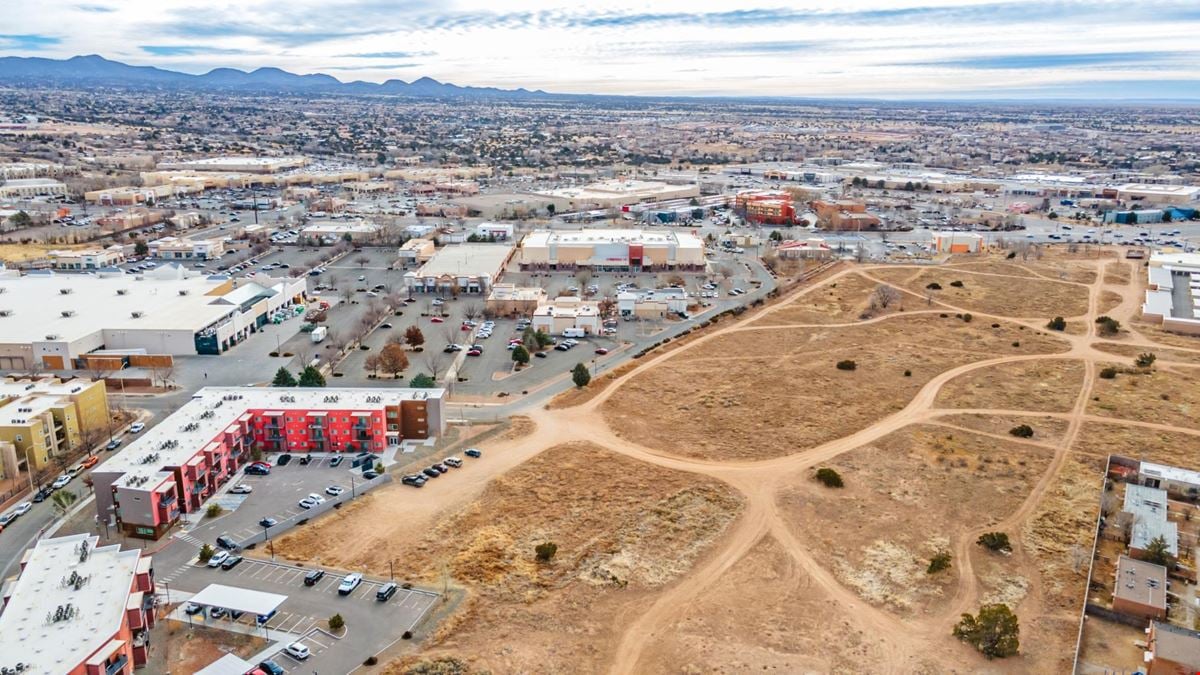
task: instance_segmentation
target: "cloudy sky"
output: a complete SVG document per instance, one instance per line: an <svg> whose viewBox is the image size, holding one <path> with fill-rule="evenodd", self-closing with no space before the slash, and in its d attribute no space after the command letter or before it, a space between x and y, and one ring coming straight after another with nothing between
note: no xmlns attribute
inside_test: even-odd
<svg viewBox="0 0 1200 675"><path fill-rule="evenodd" d="M0 25L0 55L60 57L94 53L123 62L200 73L215 67L279 67L297 73L326 72L344 81L433 78L465 85L539 88L556 92L695 95L855 96L903 98L1067 97L1072 98L1200 98L1200 0L1010 0L841 0L833 2L734 0L655 0L651 2L559 0L109 0L4 0L6 18Z"/></svg>

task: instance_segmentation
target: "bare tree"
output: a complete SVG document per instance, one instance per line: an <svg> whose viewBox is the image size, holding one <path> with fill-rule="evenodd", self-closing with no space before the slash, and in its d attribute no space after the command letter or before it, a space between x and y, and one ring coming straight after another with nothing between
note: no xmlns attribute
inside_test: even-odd
<svg viewBox="0 0 1200 675"><path fill-rule="evenodd" d="M423 360L424 364L430 372L430 376L436 381L446 361L444 352L436 351L428 351L424 353Z"/></svg>
<svg viewBox="0 0 1200 675"><path fill-rule="evenodd" d="M880 308L885 309L895 302L899 301L900 297L900 293L890 285L883 284L876 287L871 297L871 302Z"/></svg>
<svg viewBox="0 0 1200 675"><path fill-rule="evenodd" d="M590 269L581 269L576 275L576 280L579 286L586 289L593 277Z"/></svg>
<svg viewBox="0 0 1200 675"><path fill-rule="evenodd" d="M339 295L344 302L349 302L352 298L354 294L354 290L349 286L345 286L340 289Z"/></svg>
<svg viewBox="0 0 1200 675"><path fill-rule="evenodd" d="M466 319L473 320L480 316L480 308L478 304L472 303L468 303L463 308L463 314Z"/></svg>
<svg viewBox="0 0 1200 675"><path fill-rule="evenodd" d="M360 269L365 268L365 265L370 262L370 258L365 255L360 255L354 258L354 262L360 266Z"/></svg>

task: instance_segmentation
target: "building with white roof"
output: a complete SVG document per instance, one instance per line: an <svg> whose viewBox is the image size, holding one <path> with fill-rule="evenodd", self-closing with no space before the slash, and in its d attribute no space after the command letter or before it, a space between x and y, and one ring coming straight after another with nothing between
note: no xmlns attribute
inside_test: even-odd
<svg viewBox="0 0 1200 675"><path fill-rule="evenodd" d="M536 230L525 236L521 243L520 267L524 270L571 270L583 267L604 271L641 270L703 270L706 264L703 240L689 232L669 230L618 229L587 229L570 231L556 230Z"/></svg>
<svg viewBox="0 0 1200 675"><path fill-rule="evenodd" d="M662 318L670 314L684 314L691 302L685 289L670 287L672 288L651 289L619 292L617 296L617 310L621 317L654 318Z"/></svg>
<svg viewBox="0 0 1200 675"><path fill-rule="evenodd" d="M302 167L308 164L308 159L301 156L279 157L224 156L190 160L175 160L160 162L157 168L161 170L181 170L204 171L258 173L276 173L284 170Z"/></svg>
<svg viewBox="0 0 1200 675"><path fill-rule="evenodd" d="M193 239L174 237L162 237L148 243L149 256L171 260L212 260L220 257L225 252L225 243L222 238L200 239Z"/></svg>
<svg viewBox="0 0 1200 675"><path fill-rule="evenodd" d="M1200 492L1200 472L1166 465L1144 461L1140 463L1139 472L1140 481L1143 485L1154 488L1159 488L1189 498L1195 498Z"/></svg>
<svg viewBox="0 0 1200 675"><path fill-rule="evenodd" d="M629 180L610 180L590 184L583 186L532 192L531 194L550 200L559 212L609 208L662 200L698 197L700 193L698 185L694 183L681 185L657 181Z"/></svg>
<svg viewBox="0 0 1200 675"><path fill-rule="evenodd" d="M199 390L192 399L159 424L138 435L134 441L91 472L98 517L115 524L129 536L152 539L162 537L183 513L197 512L220 485L233 478L254 452L291 452L382 453L388 446L397 446L405 439L426 439L444 432L443 389L376 388L290 388L210 387Z"/></svg>
<svg viewBox="0 0 1200 675"><path fill-rule="evenodd" d="M224 275L202 276L176 266L164 266L143 275L115 274L85 275L46 272L0 278L0 368L26 369L36 361L48 370L70 369L75 359L98 350L122 350L153 354L220 354L257 332L275 311L305 301L306 279L280 278L259 275L252 279L235 279Z"/></svg>
<svg viewBox="0 0 1200 675"><path fill-rule="evenodd" d="M333 241L342 240L348 237L352 241L361 241L373 238L377 235L380 229L378 225L363 222L349 223L342 223L321 221L309 225L301 230L301 236L317 239L327 239Z"/></svg>
<svg viewBox="0 0 1200 675"><path fill-rule="evenodd" d="M532 326L534 330L553 335L561 334L568 329L578 329L589 335L596 335L600 333L601 322L598 302L583 300L576 296L564 296L538 305L532 314Z"/></svg>
<svg viewBox="0 0 1200 675"><path fill-rule="evenodd" d="M1147 266L1148 284L1141 314L1146 321L1160 322L1164 330L1195 335L1200 335L1200 253L1153 253Z"/></svg>
<svg viewBox="0 0 1200 675"><path fill-rule="evenodd" d="M1164 540L1171 555L1178 558L1178 525L1168 519L1168 496L1166 490L1134 484L1127 484L1122 511L1131 519L1129 550L1134 557L1142 557L1149 547L1151 542L1160 537Z"/></svg>
<svg viewBox="0 0 1200 675"><path fill-rule="evenodd" d="M1117 187L1117 198L1124 200L1139 200L1154 204L1167 204L1178 205L1197 201L1200 197L1200 187L1187 185L1174 185L1135 183L1128 183Z"/></svg>
<svg viewBox="0 0 1200 675"><path fill-rule="evenodd" d="M30 199L43 196L67 196L67 186L59 181L47 178L27 178L10 180L0 183L0 198L7 198Z"/></svg>
<svg viewBox="0 0 1200 675"><path fill-rule="evenodd" d="M511 243L463 243L444 246L417 270L406 272L404 276L405 286L412 292L447 292L488 293L493 285L499 280L512 257L515 249Z"/></svg>
<svg viewBox="0 0 1200 675"><path fill-rule="evenodd" d="M39 540L24 554L18 579L9 587L0 616L0 668L25 675L127 675L148 661L149 633L155 622L152 560L138 549L122 550L117 545L97 547L98 538L87 533Z"/></svg>

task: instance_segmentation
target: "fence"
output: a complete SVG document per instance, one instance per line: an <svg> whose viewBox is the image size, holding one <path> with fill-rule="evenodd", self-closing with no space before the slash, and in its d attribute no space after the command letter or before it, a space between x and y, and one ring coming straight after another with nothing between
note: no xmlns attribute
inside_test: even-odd
<svg viewBox="0 0 1200 675"><path fill-rule="evenodd" d="M1092 550L1089 559L1088 573L1084 586L1082 607L1079 617L1079 624L1073 660L1072 673L1078 673L1080 655L1084 633L1084 623L1088 614L1093 613L1097 616L1106 616L1103 614L1094 612L1090 609L1095 608L1112 614L1116 613L1094 605L1088 602L1098 549L1100 541L1100 532L1104 517L1102 505L1098 503ZM1104 490L1115 456L1111 455L1107 459L1098 492L1098 501L1103 499Z"/></svg>
<svg viewBox="0 0 1200 675"><path fill-rule="evenodd" d="M1085 606L1085 614L1091 615L1111 621L1135 627L1141 629L1145 629L1149 624L1149 620L1145 618L1122 613L1097 605L1088 602Z"/></svg>
<svg viewBox="0 0 1200 675"><path fill-rule="evenodd" d="M325 502L294 516L285 519L273 526L266 528L252 536L237 542L239 548L248 548L267 541L271 537L277 536L296 526L303 524L328 512L348 502L369 491L392 481L392 476L385 472L373 479L365 480L360 483L355 480L353 489L345 492L338 497L330 498Z"/></svg>

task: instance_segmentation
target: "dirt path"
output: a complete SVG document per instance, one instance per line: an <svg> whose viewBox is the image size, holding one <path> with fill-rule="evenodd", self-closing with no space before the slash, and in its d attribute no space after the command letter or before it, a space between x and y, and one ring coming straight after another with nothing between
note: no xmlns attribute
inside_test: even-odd
<svg viewBox="0 0 1200 675"><path fill-rule="evenodd" d="M1088 284L1052 279L1088 288L1088 304L1086 333L1077 335L1048 331L1043 320L972 312L976 317L1015 322L1034 331L1051 334L1067 343L1067 350L1049 354L1001 356L948 369L927 382L903 408L854 433L787 456L758 461L725 461L684 458L619 437L605 421L599 408L633 378L694 352L698 347L730 333L746 331L822 329L869 324L912 315L943 311L971 312L936 300L934 309L886 315L870 320L839 324L748 325L849 274L860 274L875 281L868 267L846 267L810 286L793 291L776 303L670 351L647 358L587 402L573 408L529 410L527 414L538 425L531 435L490 444L486 471L463 475L453 486L434 483L404 514L417 530L451 509L460 508L481 493L489 481L550 447L575 440L585 440L647 463L717 478L737 490L745 498L745 510L692 571L659 594L639 616L615 629L621 636L608 669L611 673L637 673L644 653L764 537L775 538L795 566L839 608L838 618L887 645L891 672L911 672L929 649L947 636L954 618L977 605L982 594L971 560L971 547L983 529L955 531L954 557L957 577L949 601L936 613L900 618L870 603L838 581L831 571L817 562L806 544L791 531L778 509L777 498L785 487L807 479L814 467L915 424L932 423L955 427L938 419L951 414L1051 417L1067 421L1067 430L1057 442L1025 441L1054 453L1048 465L1015 510L986 530L1020 531L1054 483L1085 423L1103 422L1200 435L1200 431L1087 414L1087 407L1100 364L1131 363L1131 359L1095 350L1095 322L1104 291L1119 293L1122 302L1108 314L1126 323L1137 313L1141 290L1139 284L1104 284L1104 260L1088 261L1096 268L1095 282ZM1070 359L1083 361L1086 374L1069 413L984 408L950 409L935 407L935 400L946 382L980 369L1019 362ZM1017 611L1025 620L1046 612L1038 570L1020 537L1013 537L1014 556L1030 586ZM1133 332L1117 343L1169 349ZM999 440L1014 441L1002 435L962 429Z"/></svg>

